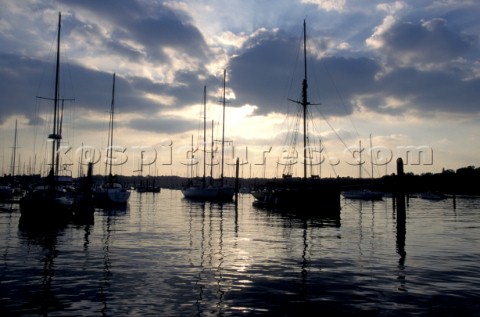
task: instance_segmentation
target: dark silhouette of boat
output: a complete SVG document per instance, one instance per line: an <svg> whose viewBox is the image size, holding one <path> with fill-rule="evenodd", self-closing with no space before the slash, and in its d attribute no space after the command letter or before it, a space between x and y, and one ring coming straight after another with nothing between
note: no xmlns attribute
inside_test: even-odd
<svg viewBox="0 0 480 317"><path fill-rule="evenodd" d="M292 212L311 213L318 215L339 213L341 208L340 203L340 188L335 180L325 180L315 176L307 177L307 169L308 165L307 160L308 139L307 132L307 116L308 108L311 104L308 98L306 43L306 23L304 20L303 27L304 76L302 83L302 98L300 101L296 100L289 100L302 106L303 136L303 178L293 178L291 173L284 174L280 181L272 182L265 184L262 189L257 190L250 193L257 199L253 202L254 206L287 210Z"/></svg>

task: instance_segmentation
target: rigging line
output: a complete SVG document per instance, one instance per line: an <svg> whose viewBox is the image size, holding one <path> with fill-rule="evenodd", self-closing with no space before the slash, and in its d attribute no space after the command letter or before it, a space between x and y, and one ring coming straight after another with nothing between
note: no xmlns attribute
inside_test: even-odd
<svg viewBox="0 0 480 317"><path fill-rule="evenodd" d="M292 104L289 100L288 96L293 94L290 93L295 90L295 96L299 96L299 92L301 95L301 91L297 85L297 75L299 67L296 66L299 62L303 52L301 43L303 42L303 26L300 30L299 34L296 38L295 45L297 48L295 58L294 58L290 67L291 71L289 76L290 80L286 86L289 86L284 90L286 93L282 100L282 104L286 101L286 110L285 122L287 122L289 115L292 111L292 105L294 108L295 118L299 115L300 111L296 104ZM296 121L292 121L294 122L293 129L289 126L287 137L287 143L290 138L290 132L293 131L297 132L298 128L294 129L297 125Z"/></svg>
<svg viewBox="0 0 480 317"><path fill-rule="evenodd" d="M360 136L356 127L350 115L348 114L346 104L345 106L345 102L341 95L337 85L336 84L326 64L323 60L321 60L321 64L322 64L330 80L331 81L335 91L344 109L346 114L354 129L358 137L360 138Z"/></svg>
<svg viewBox="0 0 480 317"><path fill-rule="evenodd" d="M349 150L349 151L352 155L353 153L340 136L337 132L329 122L326 118L324 114L318 108L318 106L316 106L317 109L322 117L329 126L330 128L335 134L339 140L340 140L347 150Z"/></svg>
<svg viewBox="0 0 480 317"><path fill-rule="evenodd" d="M69 114L70 129L67 129L67 138L70 137L71 139L71 143L74 144L75 138L75 132L74 126L75 118L77 118L76 113L76 102L75 104L76 97L73 78L68 56L68 50L65 50L64 57L65 61L62 70L64 74L64 78L65 77L69 79L65 81L69 84L72 96L71 98L68 98L68 100L72 101L72 110L68 112Z"/></svg>
<svg viewBox="0 0 480 317"><path fill-rule="evenodd" d="M336 172L335 167L333 164L330 164L330 166L332 169L335 176L338 177L338 173ZM324 150L325 148L324 152L328 160L329 161L330 161L330 157L325 147Z"/></svg>

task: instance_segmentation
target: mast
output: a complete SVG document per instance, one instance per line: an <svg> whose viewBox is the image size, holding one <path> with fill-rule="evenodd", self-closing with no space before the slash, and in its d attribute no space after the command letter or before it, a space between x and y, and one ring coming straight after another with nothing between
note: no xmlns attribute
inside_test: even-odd
<svg viewBox="0 0 480 317"><path fill-rule="evenodd" d="M306 181L307 177L307 116L308 106L312 104L308 100L307 90L308 86L307 79L307 58L306 53L307 55L306 40L307 40L306 33L306 23L304 19L303 28L303 42L304 64L304 78L302 82L302 99L301 101L289 99L291 101L301 105L303 112L303 172L303 180Z"/></svg>
<svg viewBox="0 0 480 317"><path fill-rule="evenodd" d="M362 159L362 149L361 140L359 140L359 178L362 179L362 164L363 166Z"/></svg>
<svg viewBox="0 0 480 317"><path fill-rule="evenodd" d="M204 99L204 104L203 129L203 175L203 187L207 186L206 185L206 86L204 86L204 95L203 93Z"/></svg>
<svg viewBox="0 0 480 317"><path fill-rule="evenodd" d="M211 126L212 130L211 143L211 147L210 164L210 182L212 182L213 178L213 170L214 152L214 122L212 119Z"/></svg>
<svg viewBox="0 0 480 317"><path fill-rule="evenodd" d="M369 135L370 141L370 149L371 167L371 183L372 189L373 191L373 186L374 182L373 177L374 179L374 170L373 155L372 138L371 134Z"/></svg>
<svg viewBox="0 0 480 317"><path fill-rule="evenodd" d="M16 158L17 140L17 121L16 119L15 124L14 141L12 151L11 170L11 175L13 179L15 176Z"/></svg>
<svg viewBox="0 0 480 317"><path fill-rule="evenodd" d="M224 147L225 139L224 141L225 129L225 117L226 89L226 69L224 69L223 91L223 96L222 100L223 106L223 110L222 129L222 141L221 148L222 146L221 165L221 186L223 186L224 182Z"/></svg>
<svg viewBox="0 0 480 317"><path fill-rule="evenodd" d="M109 166L109 174L108 178L110 183L113 181L112 176L112 170L113 150L113 139L114 119L114 106L115 86L115 73L113 73L112 95L111 102L110 118L109 129L109 133L108 137L109 137L108 143L109 159L110 163Z"/></svg>
<svg viewBox="0 0 480 317"><path fill-rule="evenodd" d="M53 140L52 145L51 170L54 176L58 175L58 159L56 159L56 153L61 136L58 130L59 123L58 120L58 112L59 90L59 79L60 57L60 44L61 22L61 13L59 12L58 28L57 35L57 44L56 65L55 80L54 103L54 108L53 127L52 134L50 134L48 138Z"/></svg>
<svg viewBox="0 0 480 317"><path fill-rule="evenodd" d="M302 96L303 118L303 149L304 165L303 163L304 171L304 181L307 177L307 161L306 163L307 157L307 131L306 122L307 108L309 104L307 96L307 90L308 86L307 81L307 70L306 47L306 23L304 19L303 31L304 37L304 79L302 85Z"/></svg>

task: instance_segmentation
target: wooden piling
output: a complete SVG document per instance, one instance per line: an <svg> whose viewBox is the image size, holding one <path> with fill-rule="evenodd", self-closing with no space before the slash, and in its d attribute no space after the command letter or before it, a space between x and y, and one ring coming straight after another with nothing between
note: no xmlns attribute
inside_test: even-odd
<svg viewBox="0 0 480 317"><path fill-rule="evenodd" d="M397 251L400 256L399 265L403 267L405 259L406 253L405 249L406 229L405 189L405 183L403 167L403 161L400 157L397 160L397 173L395 190L396 210L396 218L397 222L396 227L397 230L396 235L396 243Z"/></svg>

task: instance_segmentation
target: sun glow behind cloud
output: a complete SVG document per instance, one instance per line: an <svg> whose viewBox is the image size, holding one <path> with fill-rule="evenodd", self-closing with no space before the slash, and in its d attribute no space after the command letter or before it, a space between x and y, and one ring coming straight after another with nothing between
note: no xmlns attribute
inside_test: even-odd
<svg viewBox="0 0 480 317"><path fill-rule="evenodd" d="M285 134L285 115L287 107L280 106L278 100L297 97L285 96L287 78L295 52L291 52L303 19L308 18L309 50L313 57L308 67L316 69L318 78L310 77L310 88L320 87L320 95L311 94L312 102L321 101L324 114L349 146L363 139L366 145L370 132L376 144L385 141L387 147L430 144L446 156L436 159L448 168L469 160L461 157L475 158L471 151L467 154L469 135L477 134L478 108L479 52L476 32L475 1L465 2L436 1L427 5L401 1L386 3L308 0L292 5L291 1L281 0L271 3L233 1L226 4L219 1L148 2L135 1L114 5L106 2L81 2L66 0L60 5L63 19L62 49L66 55L73 81L81 84L75 90L77 123L74 142L94 143L103 139L104 113L109 100L111 73L118 75L118 140L129 146L138 145L139 140L148 145L158 145L168 139L181 149L188 144L192 134L198 134L201 87L208 85L210 115L218 133L221 116L222 71L228 69L227 93L226 134L240 146L249 148L249 161L258 163L271 144L277 145ZM31 110L42 69L46 69L46 61L52 63L58 6L47 3L12 2L6 1L0 14L0 28L2 92L6 96L0 116L3 136L12 134L12 117L26 118L21 123L34 122L35 112ZM336 156L341 156L344 147L324 125L319 134L324 137L324 145ZM436 128L438 122L451 127L459 124L454 133L445 136L446 129ZM413 166L418 172L440 170L443 166ZM299 94L300 81L292 84ZM329 77L335 79L334 86L328 82ZM165 172L177 169L164 166Z"/></svg>

